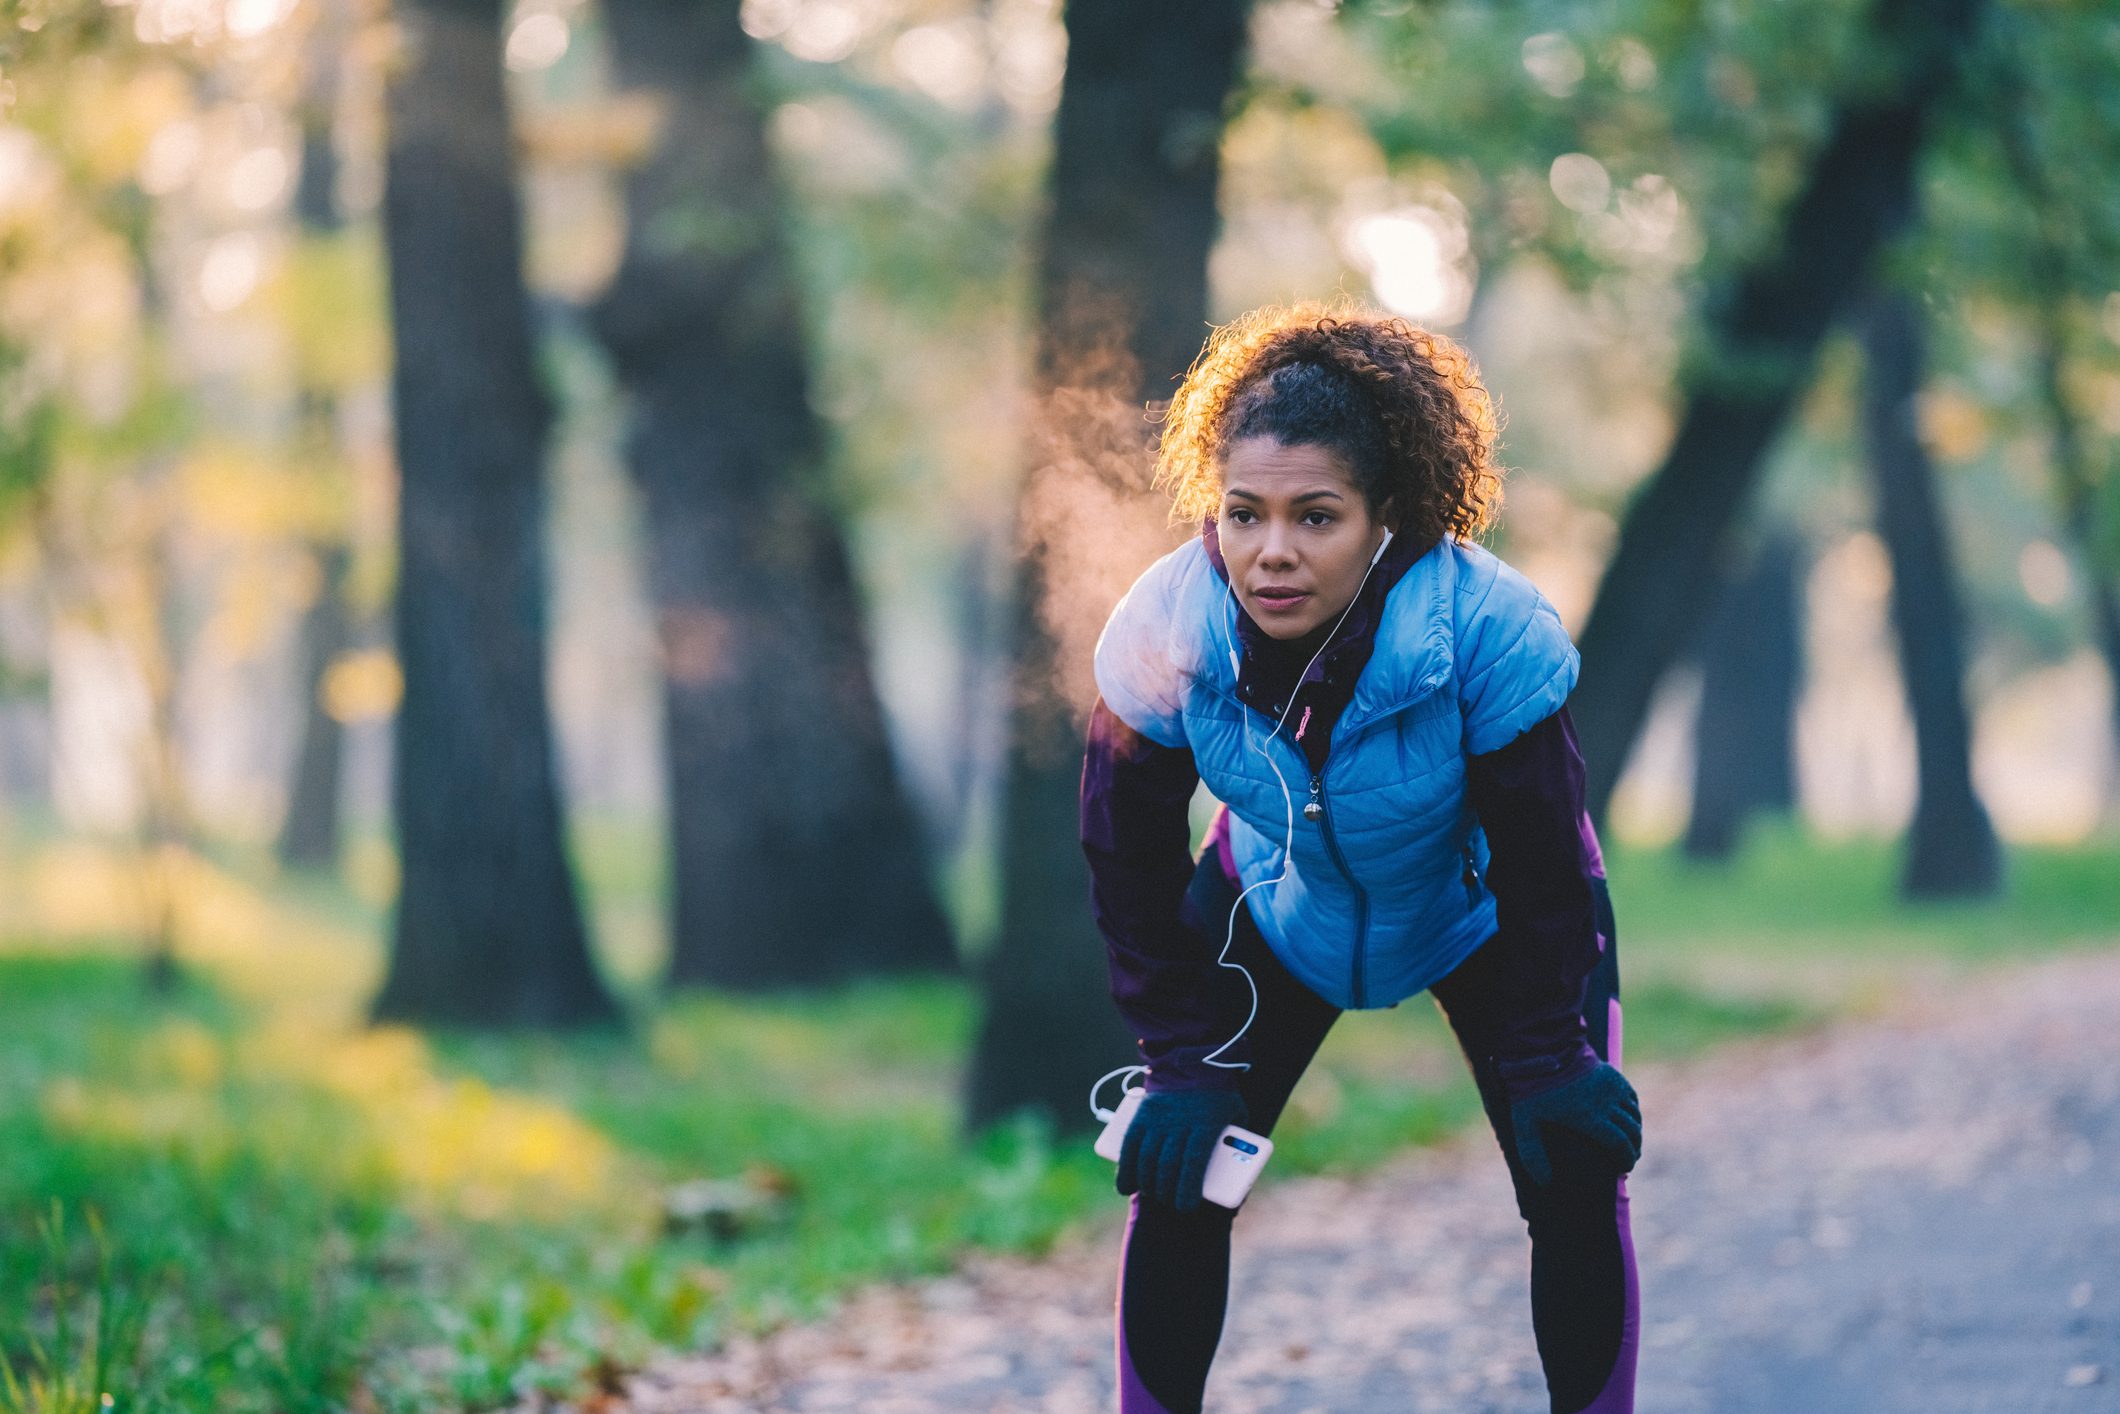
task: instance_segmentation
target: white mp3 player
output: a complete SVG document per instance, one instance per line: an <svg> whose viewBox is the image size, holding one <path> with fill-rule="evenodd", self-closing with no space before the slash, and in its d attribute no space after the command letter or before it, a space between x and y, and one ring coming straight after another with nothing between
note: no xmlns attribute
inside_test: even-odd
<svg viewBox="0 0 2120 1414"><path fill-rule="evenodd" d="M1207 1166L1202 1189L1202 1197L1223 1207L1235 1209L1242 1203L1274 1149L1271 1139L1235 1125L1224 1127ZM1146 1091L1138 1086L1126 1090L1094 1147L1096 1153L1114 1162L1120 1157L1122 1138Z"/></svg>

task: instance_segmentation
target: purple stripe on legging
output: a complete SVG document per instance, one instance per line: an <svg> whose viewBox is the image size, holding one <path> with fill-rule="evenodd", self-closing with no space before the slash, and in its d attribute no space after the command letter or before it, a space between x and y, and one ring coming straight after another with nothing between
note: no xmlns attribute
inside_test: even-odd
<svg viewBox="0 0 2120 1414"><path fill-rule="evenodd" d="M1147 1390L1135 1370L1126 1342L1124 1297L1128 1250L1131 1245L1141 1200L1138 1193L1130 1196L1128 1214L1121 1245L1117 1291L1115 1298L1115 1362L1117 1374L1117 1407L1120 1414L1172 1414L1169 1410Z"/></svg>
<svg viewBox="0 0 2120 1414"><path fill-rule="evenodd" d="M1615 1215L1624 1263L1625 1289L1622 1338L1611 1373L1599 1393L1575 1414L1631 1414L1635 1407L1635 1388L1640 1336L1640 1305L1638 1275L1631 1228L1626 1175L1616 1178Z"/></svg>
<svg viewBox="0 0 2120 1414"><path fill-rule="evenodd" d="M1610 1376L1596 1397L1576 1414L1633 1414L1640 1330L1640 1302L1637 1263L1632 1239L1627 1177L1623 1174L1616 1179L1615 1217L1624 1263L1625 1289L1622 1339ZM1608 999L1607 1061L1616 1066L1621 1065L1623 1031L1621 1002L1616 995Z"/></svg>
<svg viewBox="0 0 2120 1414"><path fill-rule="evenodd" d="M1219 807L1208 832L1208 840L1216 850L1220 864L1226 877L1233 881L1237 880L1238 874L1234 859L1229 827L1229 814L1227 805Z"/></svg>
<svg viewBox="0 0 2120 1414"><path fill-rule="evenodd" d="M1600 844L1589 815L1586 809L1578 818L1578 831L1583 857L1589 873L1600 879L1607 878Z"/></svg>

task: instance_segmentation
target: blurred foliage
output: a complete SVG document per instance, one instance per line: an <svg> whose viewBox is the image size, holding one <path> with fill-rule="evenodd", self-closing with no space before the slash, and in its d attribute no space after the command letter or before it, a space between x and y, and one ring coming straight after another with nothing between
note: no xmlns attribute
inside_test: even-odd
<svg viewBox="0 0 2120 1414"><path fill-rule="evenodd" d="M0 70L0 537L10 589L35 615L7 615L0 643L10 682L44 684L64 642L107 655L103 692L144 698L137 728L54 767L60 789L76 792L118 758L124 782L89 813L105 825L146 817L157 831L191 827L176 703L201 673L239 671L278 652L320 587L316 545L352 535L360 510L351 478L364 453L295 402L372 392L386 371L380 269L372 226L318 238L290 232L290 103L300 97L303 49L322 6L140 4L17 4ZM372 552L357 563L354 591L373 605L381 595Z"/></svg>
<svg viewBox="0 0 2120 1414"><path fill-rule="evenodd" d="M167 540L197 546L175 570L187 606L165 626L179 673L268 662L316 591L317 545L346 538L357 548L348 597L370 615L387 601L392 570L377 95L396 43L387 15L368 4L14 1L0 100L0 522L17 586L72 586L56 613L91 616L96 567L145 555L155 537L103 535L152 502ZM1507 522L1502 533L1596 557L1617 511L1661 447L1687 348L1719 280L1775 241L1779 213L1838 104L1882 80L1872 0L1554 0L1499 8L1466 0L1268 0L1256 6L1253 63L1227 130L1224 236L1214 258L1217 313L1343 285L1459 331L1482 353L1511 420L1506 454L1563 503ZM943 652L981 652L970 597L995 591L991 542L1007 543L1021 461L1019 397L1049 124L1065 45L1051 0L907 0L876 6L747 0L743 21L759 45L753 95L771 108L815 358L814 398L834 434L829 493L851 524L867 587L906 623L939 621ZM2050 414L2031 369L2042 320L2065 331L2068 392L2095 472L2096 533L2108 566L2120 540L2120 309L2109 286L2120 215L2113 105L2120 86L2120 20L2090 0L1996 0L1966 97L1940 123L1923 169L1927 219L1894 268L1922 289L1938 327L1936 376L1922 418L1943 469L1992 676L2058 661L2081 643L2081 586L2051 568L2059 495L2047 466ZM568 4L513 16L507 56L525 150L532 274L556 328L602 289L620 250L618 183L654 116L609 94L595 8ZM1864 526L1868 502L1847 402L1857 367L1833 348L1805 416L1777 450L1766 509L1831 543ZM303 105L330 75L342 229L323 235L293 220ZM546 363L566 407L613 441L621 426L606 382L555 351ZM42 681L41 648L0 627L14 681ZM2032 249L2053 249L2060 280L2033 281ZM80 571L37 566L62 550Z"/></svg>
<svg viewBox="0 0 2120 1414"><path fill-rule="evenodd" d="M1367 198L1464 228L1467 262L1484 290L1527 261L1557 273L1593 323L1598 380L1615 408L1668 398L1687 358L1701 357L1700 320L1725 276L1777 239L1779 212L1838 105L1888 80L1874 0L1699 4L1628 0L1504 7L1352 0L1340 8L1345 39L1331 64L1263 58L1256 104L1359 112L1388 160L1394 192ZM1934 379L1920 409L1923 432L1939 462L1991 679L2064 658L2084 642L2083 595L2049 542L2068 542L2071 489L2052 463L2054 410L2042 395L2037 370L2045 328L2057 329L2070 407L2086 452L2091 543L2080 573L2120 575L2120 299L2113 282L2120 245L2120 14L2090 0L2002 0L1990 8L1960 95L1937 121L1922 164L1923 220L1885 273L1920 290L1936 327ZM1769 510L1830 544L1867 523L1868 496L1850 402L1860 363L1844 338L1834 340L1804 419L1775 451ZM1633 479L1603 480L1570 429L1536 428L1514 440L1588 503L1616 511Z"/></svg>
<svg viewBox="0 0 2120 1414"><path fill-rule="evenodd" d="M387 327L378 316L385 306L385 275L377 232L371 227L357 226L330 233L308 233L289 253L285 262L260 291L263 310L285 330L297 383L304 387L350 391L379 382L389 371Z"/></svg>

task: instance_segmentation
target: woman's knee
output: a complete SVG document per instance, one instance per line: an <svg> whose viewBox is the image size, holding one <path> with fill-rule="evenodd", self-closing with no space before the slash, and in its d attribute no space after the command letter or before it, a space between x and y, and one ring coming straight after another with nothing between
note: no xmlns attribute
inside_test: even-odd
<svg viewBox="0 0 2120 1414"><path fill-rule="evenodd" d="M1610 1225L1616 1210L1618 1180L1624 1172L1613 1164L1609 1153L1582 1136L1545 1126L1546 1151L1553 1177L1541 1185L1512 1157L1510 1168L1520 1212L1535 1239L1546 1231L1576 1231L1588 1226Z"/></svg>
<svg viewBox="0 0 2120 1414"><path fill-rule="evenodd" d="M1142 1264L1174 1273L1211 1273L1226 1269L1233 1237L1233 1222L1237 1211L1204 1201L1194 1212L1182 1213L1143 1195L1136 1195L1126 1247L1128 1265Z"/></svg>

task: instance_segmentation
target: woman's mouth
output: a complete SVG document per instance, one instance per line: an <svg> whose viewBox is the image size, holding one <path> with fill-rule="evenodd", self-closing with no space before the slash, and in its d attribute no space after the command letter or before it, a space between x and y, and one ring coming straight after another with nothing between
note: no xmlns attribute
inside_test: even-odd
<svg viewBox="0 0 2120 1414"><path fill-rule="evenodd" d="M1310 596L1307 592L1278 588L1257 590L1252 596L1263 610L1273 613L1286 612Z"/></svg>

